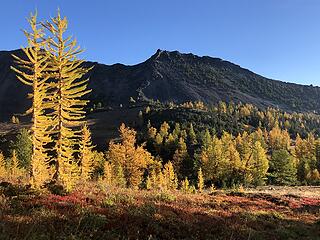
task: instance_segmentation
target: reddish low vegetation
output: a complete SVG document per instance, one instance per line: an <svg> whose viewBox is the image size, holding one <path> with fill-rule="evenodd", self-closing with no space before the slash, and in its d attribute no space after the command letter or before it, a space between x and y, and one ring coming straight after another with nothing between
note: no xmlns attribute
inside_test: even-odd
<svg viewBox="0 0 320 240"><path fill-rule="evenodd" d="M68 195L58 195L47 192L37 192L22 186L7 184L2 184L0 199L0 239L319 239L320 233L320 196L302 196L291 194L280 194L276 190L265 192L260 190L220 191L207 192L200 194L184 194L180 192L167 192L137 191L125 189L111 189L102 184L87 185L78 188Z"/></svg>

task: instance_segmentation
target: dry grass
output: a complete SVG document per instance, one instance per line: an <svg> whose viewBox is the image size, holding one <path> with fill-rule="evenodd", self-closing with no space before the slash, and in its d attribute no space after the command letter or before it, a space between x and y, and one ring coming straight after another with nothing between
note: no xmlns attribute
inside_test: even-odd
<svg viewBox="0 0 320 240"><path fill-rule="evenodd" d="M36 192L22 186L12 185L1 188L0 199L0 239L319 239L320 233L320 198L316 196L279 194L279 190L254 190L250 189L242 191L216 191L212 193L194 194L184 194L180 192L157 192L110 188L101 183L88 183L82 185L69 195L61 196L46 192ZM284 192L291 190L287 188Z"/></svg>
<svg viewBox="0 0 320 240"><path fill-rule="evenodd" d="M320 186L297 186L293 187L279 186L263 186L265 187L260 187L253 189L245 189L245 192L252 193L263 193L270 194L278 196L284 196L289 195L301 197L309 197L320 198Z"/></svg>

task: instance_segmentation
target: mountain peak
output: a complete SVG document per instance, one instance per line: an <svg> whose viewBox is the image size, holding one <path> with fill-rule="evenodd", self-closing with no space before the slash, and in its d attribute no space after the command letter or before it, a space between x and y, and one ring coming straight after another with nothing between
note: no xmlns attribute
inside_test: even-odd
<svg viewBox="0 0 320 240"><path fill-rule="evenodd" d="M230 62L207 56L199 56L189 53L181 53L177 51L171 51L159 49L146 61L136 65L128 66L121 64L110 65L96 64L94 69L87 75L90 79L89 88L93 90L90 96L91 103L101 102L105 106L117 106L126 104L131 97L149 100L158 100L162 102L171 102L181 103L189 101L202 101L208 104L215 103L221 100L248 103L261 107L275 106L284 110L295 111L320 111L320 88L287 83L271 80L263 77ZM9 67L14 63L11 54L19 50L13 51L0 51L0 119L8 119L14 114L21 113L30 107L30 101L26 101L25 98L30 89L17 80L15 74ZM88 62L86 64L93 64Z"/></svg>
<svg viewBox="0 0 320 240"><path fill-rule="evenodd" d="M222 62L229 64L233 64L227 61L222 60L221 58L217 58L208 56L199 56L192 53L182 53L176 50L174 51L170 51L166 50L158 49L155 54L150 57L151 62L152 61L180 61L178 60L185 62L185 61L190 62L194 62L198 61L208 63L218 63L218 64Z"/></svg>

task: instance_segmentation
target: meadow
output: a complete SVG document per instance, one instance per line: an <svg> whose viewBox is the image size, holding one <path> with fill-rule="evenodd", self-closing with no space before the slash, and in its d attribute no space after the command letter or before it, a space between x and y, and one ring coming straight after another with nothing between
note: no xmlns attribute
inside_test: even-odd
<svg viewBox="0 0 320 240"><path fill-rule="evenodd" d="M27 185L2 182L0 186L0 239L144 239L271 239L320 239L320 187L266 187L246 189L242 188L225 190L208 189L201 193L184 193L180 191L153 191L116 188L110 188L102 182L92 182L79 184L72 192L66 195L60 188L54 188L47 190L33 190Z"/></svg>

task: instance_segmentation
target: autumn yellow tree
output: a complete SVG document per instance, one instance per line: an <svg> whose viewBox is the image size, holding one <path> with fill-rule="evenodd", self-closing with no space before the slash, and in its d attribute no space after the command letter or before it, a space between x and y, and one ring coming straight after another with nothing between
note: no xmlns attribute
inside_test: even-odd
<svg viewBox="0 0 320 240"><path fill-rule="evenodd" d="M85 180L89 180L90 179L95 167L95 161L94 157L95 157L93 150L94 146L93 146L91 138L91 134L89 129L86 124L83 128L82 139L80 147L80 151L81 169L81 179Z"/></svg>
<svg viewBox="0 0 320 240"><path fill-rule="evenodd" d="M222 147L222 155L220 160L218 164L218 171L220 178L221 183L224 185L228 185L230 186L238 183L239 181L239 175L241 168L242 164L239 152L237 151L235 142L233 139L232 135L226 132L224 132L222 138L221 137Z"/></svg>
<svg viewBox="0 0 320 240"><path fill-rule="evenodd" d="M202 192L204 187L204 180L201 167L200 167L198 171L198 176L197 176L198 178L197 185L199 192Z"/></svg>
<svg viewBox="0 0 320 240"><path fill-rule="evenodd" d="M157 176L154 170L150 170L152 171L148 174L146 181L146 189L149 190L155 189L155 188L157 185Z"/></svg>
<svg viewBox="0 0 320 240"><path fill-rule="evenodd" d="M114 167L116 172L119 168L123 169L124 176L126 180L126 185L129 187L137 188L142 181L142 177L144 172L149 164L153 163L153 157L149 152L144 149L144 145L136 146L136 131L132 129L125 126L125 124L122 124L119 129L121 141L121 143L116 143L112 141L109 146L109 149L107 153L107 157L108 159Z"/></svg>
<svg viewBox="0 0 320 240"><path fill-rule="evenodd" d="M44 28L40 26L37 20L37 14L32 14L28 20L31 28L31 32L24 31L28 41L28 47L22 49L24 53L25 57L12 56L19 68L11 67L17 74L17 78L23 83L32 87L33 91L29 96L32 100L33 103L31 108L26 113L32 113L33 127L32 125L33 134L32 141L33 145L32 160L32 182L33 186L38 188L44 185L44 183L50 179L50 166L49 166L51 159L47 152L51 150L48 145L52 140L50 135L52 124L52 118L46 114L48 109L53 107L52 101L50 101L50 93L51 86L48 82L49 75L47 74L48 68L48 56L47 52L43 50L47 42L45 38Z"/></svg>
<svg viewBox="0 0 320 240"><path fill-rule="evenodd" d="M11 176L15 178L21 176L22 171L20 167L20 163L15 150L13 150L12 153L10 168L10 172Z"/></svg>
<svg viewBox="0 0 320 240"><path fill-rule="evenodd" d="M269 167L269 161L268 161L265 149L262 147L260 142L256 141L253 145L252 149L252 153L249 161L247 165L247 169L248 173L252 177L251 182L255 185L261 185L264 183L266 176L267 171Z"/></svg>
<svg viewBox="0 0 320 240"><path fill-rule="evenodd" d="M188 137L190 143L193 144L197 144L197 137L193 127L193 125L191 122L188 134L189 139Z"/></svg>
<svg viewBox="0 0 320 240"><path fill-rule="evenodd" d="M278 127L276 125L269 133L269 145L272 151L284 149L285 150L289 149L290 144L290 140L291 140L288 132L286 131L288 130L282 130Z"/></svg>
<svg viewBox="0 0 320 240"><path fill-rule="evenodd" d="M7 168L6 165L4 156L2 152L0 150L0 178L4 178L8 176Z"/></svg>
<svg viewBox="0 0 320 240"><path fill-rule="evenodd" d="M113 176L114 176L112 180L112 184L118 187L123 188L127 186L127 182L124 174L123 168L120 164L119 166L116 166L118 167L113 169L115 169L114 172Z"/></svg>
<svg viewBox="0 0 320 240"><path fill-rule="evenodd" d="M167 122L163 122L160 127L160 132L159 130L160 135L164 138L169 134L170 127L168 123Z"/></svg>
<svg viewBox="0 0 320 240"><path fill-rule="evenodd" d="M185 178L181 183L181 190L185 193L189 193L190 191L190 185L189 181L187 177L185 177Z"/></svg>
<svg viewBox="0 0 320 240"><path fill-rule="evenodd" d="M295 147L295 153L297 160L297 170L298 180L302 183L309 183L310 181L313 182L310 177L311 176L313 171L318 169L317 168L317 142L314 137L313 134L308 134L308 136L305 140L300 138L299 133L296 138Z"/></svg>
<svg viewBox="0 0 320 240"><path fill-rule="evenodd" d="M50 66L49 64L50 77L54 86L54 96L53 100L54 104L52 114L54 117L54 121L56 144L57 159L56 164L57 171L55 176L60 179L67 190L71 190L79 174L78 162L75 160L76 152L76 147L80 145L81 139L81 126L83 126L85 114L84 108L89 101L83 99L83 96L90 92L87 88L88 79L81 79L91 68L87 68L82 65L84 61L77 58L77 55L82 52L76 41L69 37L64 37L68 26L68 22L66 18L62 18L58 10L58 16L51 18L51 21L46 21L43 25L48 31L50 35L46 49L50 54Z"/></svg>
<svg viewBox="0 0 320 240"><path fill-rule="evenodd" d="M164 165L163 174L165 186L165 188L169 190L173 190L177 189L178 185L178 181L177 176L174 170L174 169L173 165L170 160L168 163Z"/></svg>
<svg viewBox="0 0 320 240"><path fill-rule="evenodd" d="M213 138L210 142L208 138L208 140L204 146L202 147L200 155L200 160L202 167L205 180L212 181L214 182L219 180L220 178L221 173L219 165L223 159L223 148L221 140L216 137L213 137Z"/></svg>
<svg viewBox="0 0 320 240"><path fill-rule="evenodd" d="M163 174L161 177L160 174L162 174L162 164L161 159L157 158L155 158L148 168L148 175L146 179L146 189L149 190L161 190L164 186L164 179Z"/></svg>

